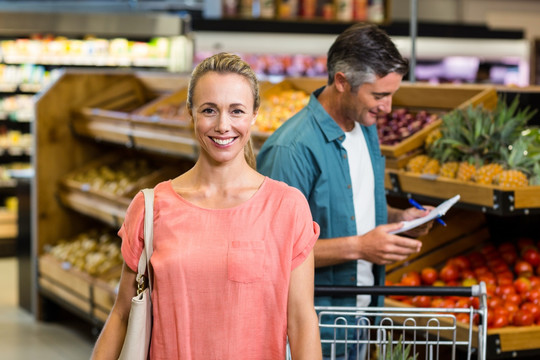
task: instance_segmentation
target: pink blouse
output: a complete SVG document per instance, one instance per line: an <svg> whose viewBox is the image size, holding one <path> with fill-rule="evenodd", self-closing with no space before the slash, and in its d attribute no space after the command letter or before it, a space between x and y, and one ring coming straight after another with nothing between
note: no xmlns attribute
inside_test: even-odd
<svg viewBox="0 0 540 360"><path fill-rule="evenodd" d="M162 182L155 187L154 222L154 252L150 262L154 271L152 300L154 320L150 353L152 359L223 360L254 359L284 359L287 333L287 301L291 271L301 264L310 253L319 234L319 226L313 220L306 200L299 190L267 177L260 188L251 199L233 208L221 209L208 209L199 207L187 201L174 191L170 181ZM126 263L135 273L143 245L144 198L139 192L130 205L119 234L122 239L122 252Z"/></svg>

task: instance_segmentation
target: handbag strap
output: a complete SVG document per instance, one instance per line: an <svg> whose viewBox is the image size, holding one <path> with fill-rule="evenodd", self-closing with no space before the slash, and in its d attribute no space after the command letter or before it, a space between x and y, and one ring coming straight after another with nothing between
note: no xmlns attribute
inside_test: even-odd
<svg viewBox="0 0 540 360"><path fill-rule="evenodd" d="M138 284L137 295L144 290L144 276L147 271L147 279L149 291L152 292L152 288L150 268L150 261L153 251L153 217L154 213L153 209L154 201L154 189L144 189L142 190L144 197L145 204L144 225L144 248L141 254L138 265L138 272L136 280Z"/></svg>

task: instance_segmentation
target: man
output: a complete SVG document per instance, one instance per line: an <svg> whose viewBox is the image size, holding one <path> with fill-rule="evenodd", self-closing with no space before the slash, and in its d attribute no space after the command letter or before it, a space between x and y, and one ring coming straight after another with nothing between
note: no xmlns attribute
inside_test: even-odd
<svg viewBox="0 0 540 360"><path fill-rule="evenodd" d="M339 35L329 50L327 60L328 84L313 93L307 106L277 129L265 142L257 158L258 170L269 177L283 181L301 190L308 200L314 219L321 227L320 237L315 246L316 285L344 285L348 286L384 284L384 265L404 259L420 250L421 242L412 238L389 234L403 225L399 222L425 216L428 212L412 208L404 210L392 208L387 205L384 187L385 158L381 156L377 135L376 120L378 113L391 111L392 98L408 69L408 62L402 57L389 37L375 25L355 24ZM369 306L371 298L367 296L338 298L316 297L316 306ZM410 231L407 235L414 237L427 233L431 225L431 221L424 226ZM371 304L382 306L383 297L379 297Z"/></svg>

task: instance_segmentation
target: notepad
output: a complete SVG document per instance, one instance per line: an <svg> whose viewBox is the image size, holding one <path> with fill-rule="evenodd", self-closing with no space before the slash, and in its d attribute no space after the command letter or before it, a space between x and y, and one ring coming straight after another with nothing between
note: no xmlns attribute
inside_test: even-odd
<svg viewBox="0 0 540 360"><path fill-rule="evenodd" d="M434 209L426 216L409 221L403 221L403 227L394 231L390 232L390 234L396 234L408 231L428 222L444 215L445 215L448 210L459 201L461 195L456 195L442 203Z"/></svg>

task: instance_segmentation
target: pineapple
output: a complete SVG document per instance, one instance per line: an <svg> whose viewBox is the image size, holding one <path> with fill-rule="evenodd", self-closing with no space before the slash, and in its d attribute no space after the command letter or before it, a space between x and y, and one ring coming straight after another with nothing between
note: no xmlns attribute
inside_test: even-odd
<svg viewBox="0 0 540 360"><path fill-rule="evenodd" d="M440 168L439 175L449 178L455 178L458 170L459 164L457 161L450 161L442 164Z"/></svg>
<svg viewBox="0 0 540 360"><path fill-rule="evenodd" d="M499 185L506 188L513 188L527 186L529 183L527 176L523 171L517 170L504 170L494 178L494 182Z"/></svg>
<svg viewBox="0 0 540 360"><path fill-rule="evenodd" d="M407 171L409 171L415 173L422 173L422 171L425 166L429 160L430 158L426 155L421 154L423 155L418 155L409 160L409 161L406 166Z"/></svg>
<svg viewBox="0 0 540 360"><path fill-rule="evenodd" d="M438 160L431 158L430 158L425 165L422 170L422 174L438 175L440 168L440 164Z"/></svg>
<svg viewBox="0 0 540 360"><path fill-rule="evenodd" d="M463 181L470 181L472 180L476 173L476 166L471 163L471 162L467 161L463 161L459 163L459 164L456 176L457 179Z"/></svg>
<svg viewBox="0 0 540 360"><path fill-rule="evenodd" d="M540 161L540 154L529 155L528 148L531 143L531 139L524 137L520 137L512 144L505 148L501 148L501 155L505 162L506 169L498 175L494 177L494 183L501 186L501 187L510 188L526 186L529 184L529 176L533 179L535 178L538 171L538 164Z"/></svg>
<svg viewBox="0 0 540 360"><path fill-rule="evenodd" d="M476 183L483 184L487 185L492 184L494 177L498 175L503 172L503 168L500 164L496 163L491 163L482 166L477 170L474 179Z"/></svg>

